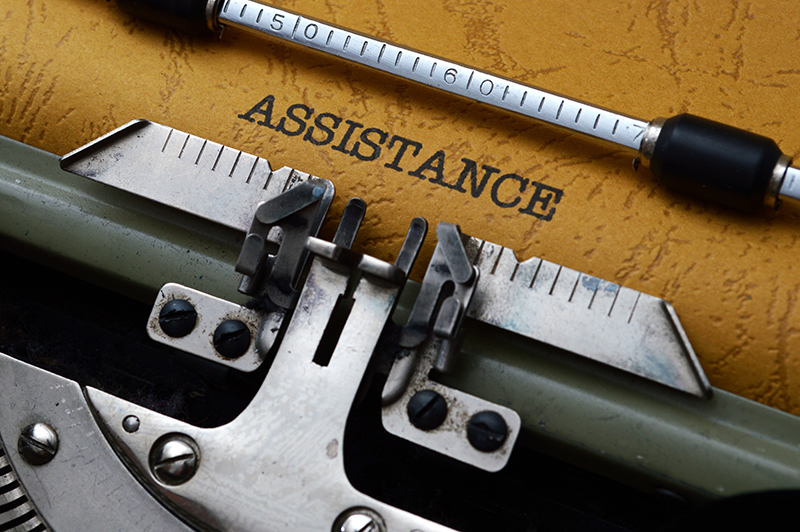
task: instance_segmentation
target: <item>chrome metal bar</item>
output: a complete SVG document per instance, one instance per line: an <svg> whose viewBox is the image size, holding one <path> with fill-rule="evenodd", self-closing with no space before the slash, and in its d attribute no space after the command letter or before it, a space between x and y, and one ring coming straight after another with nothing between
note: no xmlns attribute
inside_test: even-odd
<svg viewBox="0 0 800 532"><path fill-rule="evenodd" d="M778 198L783 203L792 205L794 207L800 206L800 169L790 166L789 166L786 171L782 184L780 188Z"/></svg>
<svg viewBox="0 0 800 532"><path fill-rule="evenodd" d="M647 122L484 72L471 67L432 56L398 45L389 43L271 6L249 0L226 0L220 3L216 24L269 35L419 83L500 108L638 151Z"/></svg>

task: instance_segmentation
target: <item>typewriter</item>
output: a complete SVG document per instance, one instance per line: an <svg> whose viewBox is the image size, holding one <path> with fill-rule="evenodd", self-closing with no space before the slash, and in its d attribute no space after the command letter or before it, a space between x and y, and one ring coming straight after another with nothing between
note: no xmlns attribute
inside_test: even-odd
<svg viewBox="0 0 800 532"><path fill-rule="evenodd" d="M95 139L61 157L12 138L0 137L0 237L4 272L0 286L0 531L180 530L384 532L598 530L792 529L800 481L800 421L788 413L712 386L677 310L665 299L552 259L519 252L458 210L442 215L425 203L405 220L370 217L375 208L343 176L276 164L265 150L229 146L216 135L182 130L176 122L134 120L117 127L92 128ZM540 225L559 220L570 191L557 183L432 147L431 143L304 102L284 105L273 95L255 98L235 115L235 127L345 159L350 165L371 164L443 194L455 194ZM775 186L773 201L795 194L786 179ZM723 209L717 214L749 224L766 216L732 214ZM307 21L298 35L312 41L321 29ZM205 3L221 12L233 3L243 19L246 10L233 1ZM788 180L793 172L789 158L778 160ZM608 135L623 134L612 120ZM114 4L90 8L116 12Z"/></svg>

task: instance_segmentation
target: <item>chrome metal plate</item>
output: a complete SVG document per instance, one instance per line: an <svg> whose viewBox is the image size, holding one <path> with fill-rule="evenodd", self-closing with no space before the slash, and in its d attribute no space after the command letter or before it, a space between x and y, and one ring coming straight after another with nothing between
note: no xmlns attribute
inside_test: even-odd
<svg viewBox="0 0 800 532"><path fill-rule="evenodd" d="M97 532L119 531L142 532L189 532L190 528L158 502L130 473L109 444L95 420L79 384L0 354L0 388L4 397L0 404L0 438L5 446L6 457L13 465L19 480L47 526L47 530ZM56 432L59 439L58 450L51 461L43 465L31 466L22 459L17 450L17 439L24 426L38 422L48 423ZM29 531L38 525L32 518L9 530ZM0 521L0 530L7 530L8 520ZM11 479L3 474L0 480ZM0 514L1 519L11 515Z"/></svg>
<svg viewBox="0 0 800 532"><path fill-rule="evenodd" d="M300 182L313 178L308 174L286 167L273 171L268 160L146 120L134 120L61 158L61 167L65 170L175 208L238 230L246 231L249 227L258 204L275 197Z"/></svg>
<svg viewBox="0 0 800 532"><path fill-rule="evenodd" d="M481 469L492 472L501 470L507 463L519 434L521 425L520 416L513 410L443 385L427 378L438 356L441 340L429 340L419 349L417 366L403 395L397 400L382 408L382 420L384 428L389 432L410 441ZM467 435L467 425L473 415L485 411L494 411L502 416L508 428L506 439L500 448L492 452L483 452L476 449L470 444ZM447 417L442 425L432 430L426 431L414 427L409 420L407 412L408 401L418 392L424 390L432 390L443 396L448 406ZM404 365L395 363L386 382L390 383L397 378L393 373L406 371Z"/></svg>
<svg viewBox="0 0 800 532"><path fill-rule="evenodd" d="M467 253L482 273L468 316L481 321L569 351L699 397L710 397L711 387L672 306L664 300L537 258L520 263L512 250L471 237L465 244Z"/></svg>
<svg viewBox="0 0 800 532"><path fill-rule="evenodd" d="M381 332L394 307L399 287L361 277L353 292L353 305L335 347L325 365L315 361L315 354L340 297L347 292L350 277L326 267L319 258L314 260L284 337L262 387L245 410L231 423L211 430L188 425L90 388L87 395L114 441L142 476L152 482L152 488L184 515L202 522L207 527L225 531L286 530L329 532L341 513L354 508L368 508L380 515L389 531L445 532L449 529L365 496L350 485L344 470L343 446L346 421ZM182 433L198 444L201 459L195 475L182 486L161 485L151 474L148 463L151 450L156 440L169 433ZM122 421L131 414L140 418L140 429L132 434L122 429Z"/></svg>
<svg viewBox="0 0 800 532"><path fill-rule="evenodd" d="M150 337L159 342L206 359L246 372L254 371L261 365L279 330L284 314L267 313L253 310L178 284L169 283L160 290L148 320L147 330ZM213 345L213 335L218 326L225 320L239 320L247 326L250 332L250 344L246 352L237 358L226 358L219 354ZM159 324L159 315L165 303L175 299L188 301L194 308L197 314L197 321L192 331L184 337L171 337L164 332ZM270 320L266 325L265 337L259 335L265 320Z"/></svg>

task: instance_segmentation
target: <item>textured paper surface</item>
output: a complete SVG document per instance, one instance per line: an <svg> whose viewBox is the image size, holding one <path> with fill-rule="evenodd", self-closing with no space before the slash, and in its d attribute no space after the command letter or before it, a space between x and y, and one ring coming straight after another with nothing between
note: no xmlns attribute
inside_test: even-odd
<svg viewBox="0 0 800 532"><path fill-rule="evenodd" d="M439 221L458 222L466 233L514 248L520 260L535 255L672 301L713 385L797 414L800 410L800 270L798 263L799 213L744 215L668 192L646 171L633 172L630 154L555 129L311 52L231 31L221 37L189 37L131 19L106 0L6 0L0 11L0 133L61 155L134 118L145 118L265 157L276 167L289 165L334 181L338 190L334 215L353 194L365 198L370 206L356 246L383 259L393 259L411 217L422 214L434 228ZM602 0L580 3L549 0L491 2L396 0L347 2L278 1L285 8L648 120L687 111L770 136L791 156L800 156L800 4L794 1L714 2L631 0ZM274 96L274 126L293 104L295 116L313 108L309 124L324 112L342 120L333 141L319 146L292 133L299 123L286 119L283 132L238 118L267 96ZM463 192L435 183L439 163L444 183L455 184L466 162L474 161L480 179L486 166L498 169L477 199L466 180ZM520 212L538 184L562 192L549 221ZM372 154L367 143L353 147L367 128L377 143L383 131L388 137L377 160L359 160ZM396 168L389 168L400 147L387 145L396 136L422 144L415 158L412 144ZM347 121L363 125L339 151ZM507 174L508 178L492 194L493 180ZM430 255L436 238L429 238L423 261Z"/></svg>

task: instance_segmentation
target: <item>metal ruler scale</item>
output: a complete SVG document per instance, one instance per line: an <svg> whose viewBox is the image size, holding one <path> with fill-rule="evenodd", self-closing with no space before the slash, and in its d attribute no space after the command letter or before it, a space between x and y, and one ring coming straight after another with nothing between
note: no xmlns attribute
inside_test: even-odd
<svg viewBox="0 0 800 532"><path fill-rule="evenodd" d="M218 15L219 24L271 36L295 43L416 82L471 99L633 149L638 151L647 122L500 77L460 64L366 36L330 24L307 18L289 11L249 0L226 0Z"/></svg>

